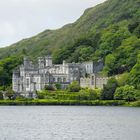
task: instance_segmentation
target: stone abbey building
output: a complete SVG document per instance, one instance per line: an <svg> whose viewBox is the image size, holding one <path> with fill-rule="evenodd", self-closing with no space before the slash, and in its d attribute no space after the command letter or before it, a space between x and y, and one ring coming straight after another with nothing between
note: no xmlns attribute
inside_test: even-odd
<svg viewBox="0 0 140 140"><path fill-rule="evenodd" d="M54 64L52 63L52 59L51 55L46 57L39 57L38 59L38 63L36 64L32 64L34 63L26 58L24 58L23 64L13 71L12 82L12 87L14 92L20 93L24 95L27 94L32 93L35 91L40 91L44 89L45 85L60 83L63 89L65 89L68 85L74 81L78 81L80 83L81 87L102 88L105 83L106 85L107 79L108 78L99 77L98 78L96 74L103 69L103 65L102 61L96 62L73 63L67 63L63 60L63 64Z"/></svg>

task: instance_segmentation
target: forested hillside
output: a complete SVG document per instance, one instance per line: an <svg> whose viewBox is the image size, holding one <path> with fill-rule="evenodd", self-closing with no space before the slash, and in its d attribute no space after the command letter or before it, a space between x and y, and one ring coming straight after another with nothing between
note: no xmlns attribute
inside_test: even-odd
<svg viewBox="0 0 140 140"><path fill-rule="evenodd" d="M35 58L43 55L52 54L54 63L61 63L64 59L71 63L72 61L79 62L92 60L95 61L100 59L104 59L105 66L103 72L103 74L110 76L115 75L123 74L122 77L127 81L122 81L121 85L129 84L133 84L136 88L140 88L140 0L109 0L95 7L87 9L84 13L75 23L66 25L60 29L56 30L47 30L31 38L23 40L8 47L0 49L0 86L12 83L11 82L11 74L13 69L22 62L23 55L25 55L31 58Z"/></svg>

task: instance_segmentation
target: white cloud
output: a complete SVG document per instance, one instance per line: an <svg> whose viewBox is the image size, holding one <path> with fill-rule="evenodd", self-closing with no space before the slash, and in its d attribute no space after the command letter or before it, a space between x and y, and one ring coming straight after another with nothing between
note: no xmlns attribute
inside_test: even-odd
<svg viewBox="0 0 140 140"><path fill-rule="evenodd" d="M46 29L55 29L60 27L64 25L65 24L73 22L81 15L86 8L91 7L95 5L104 1L106 0L69 0L71 1L63 0L0 0L0 47L5 46L15 42L21 39L32 36Z"/></svg>

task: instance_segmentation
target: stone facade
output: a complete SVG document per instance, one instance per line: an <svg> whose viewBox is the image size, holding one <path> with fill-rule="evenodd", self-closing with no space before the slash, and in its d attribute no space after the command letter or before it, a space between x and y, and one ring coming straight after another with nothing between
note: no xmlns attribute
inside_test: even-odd
<svg viewBox="0 0 140 140"><path fill-rule="evenodd" d="M106 86L108 79L108 77L102 77L96 74L91 74L90 77L87 78L83 77L85 78L80 78L80 86L84 88L88 87L91 88L98 88L102 89L105 84Z"/></svg>
<svg viewBox="0 0 140 140"><path fill-rule="evenodd" d="M101 80L100 82L98 77L94 78L97 84L96 85L92 84L93 80L92 81L93 75L93 73L97 73L102 70L103 66L103 63L100 61L95 63L95 62L75 63L67 63L64 61L63 60L63 64L58 64L56 65L52 63L52 57L50 56L46 56L48 57L40 57L38 58L38 62L37 64L33 64L32 61L31 61L26 58L24 58L24 61L22 65L17 69L13 71L12 83L13 91L26 95L24 94L28 93L26 94L32 93L35 91L42 91L40 90L44 89L45 85L60 83L63 89L67 87L71 82L76 81L80 82L81 87L88 87L86 86L93 88L97 87L102 88L103 86L103 84L105 84L107 79L103 79L103 83ZM91 75L91 78L84 78L86 75L87 74Z"/></svg>
<svg viewBox="0 0 140 140"><path fill-rule="evenodd" d="M89 62L85 62L81 64L85 67L85 69L86 73L89 74L97 73L103 69L103 64L102 60L100 60L96 62L91 61Z"/></svg>
<svg viewBox="0 0 140 140"><path fill-rule="evenodd" d="M19 69L13 71L13 75L12 79L13 89L15 92L23 93L37 91L44 89L45 85L60 83L62 86L62 88L66 88L71 82L76 81L80 81L80 77L84 76L85 75L85 71L84 66L78 63L67 63L64 61L63 60L63 64L55 65L52 63L52 57L48 56L46 57L39 57L38 60L38 64L34 65L31 60L30 62L27 58L24 58L24 62L23 65L20 66Z"/></svg>

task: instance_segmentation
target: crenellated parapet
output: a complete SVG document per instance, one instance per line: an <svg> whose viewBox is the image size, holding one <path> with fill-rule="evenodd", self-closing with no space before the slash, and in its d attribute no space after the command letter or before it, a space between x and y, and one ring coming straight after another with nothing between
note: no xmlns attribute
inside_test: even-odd
<svg viewBox="0 0 140 140"><path fill-rule="evenodd" d="M80 78L80 86L84 88L88 87L89 88L98 88L102 89L104 85L106 85L109 78L110 77L106 77L100 76L96 74L91 74L90 77L86 77Z"/></svg>

